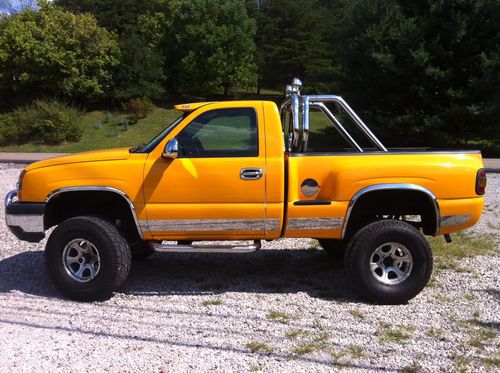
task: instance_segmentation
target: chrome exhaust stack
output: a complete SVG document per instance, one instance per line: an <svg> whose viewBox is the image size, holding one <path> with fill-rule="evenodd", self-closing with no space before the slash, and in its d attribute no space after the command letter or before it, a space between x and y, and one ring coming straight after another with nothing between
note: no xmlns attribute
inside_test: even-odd
<svg viewBox="0 0 500 373"><path fill-rule="evenodd" d="M197 253L251 253L260 250L261 246L261 240L254 240L254 243L250 245L173 245L158 243L152 244L153 248L156 252Z"/></svg>

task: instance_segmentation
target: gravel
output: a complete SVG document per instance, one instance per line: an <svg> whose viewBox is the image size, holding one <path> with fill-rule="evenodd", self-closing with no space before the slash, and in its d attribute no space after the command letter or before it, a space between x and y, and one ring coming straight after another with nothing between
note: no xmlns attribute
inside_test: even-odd
<svg viewBox="0 0 500 373"><path fill-rule="evenodd" d="M500 173L489 173L487 176L487 182L485 198L485 205L481 219L477 224L468 230L468 232L479 235L488 235L500 246Z"/></svg>
<svg viewBox="0 0 500 373"><path fill-rule="evenodd" d="M346 282L341 263L333 260L318 248L315 239L284 239L265 244L260 252L253 254L156 254L144 261L135 263L125 289L106 302L78 303L62 299L48 278L44 265L43 249L45 242L31 244L19 241L8 232L2 220L0 227L0 371L85 371L94 369L112 371L324 371L340 368L356 371L398 370L404 368L453 371L466 367L470 370L496 370L499 365L499 255L466 259L460 263L462 270L444 270L439 272L421 294L404 306L377 306L365 304L355 296ZM489 177L484 218L471 232L477 235L499 235L500 175L492 173ZM19 166L0 164L0 195L13 188L20 170Z"/></svg>

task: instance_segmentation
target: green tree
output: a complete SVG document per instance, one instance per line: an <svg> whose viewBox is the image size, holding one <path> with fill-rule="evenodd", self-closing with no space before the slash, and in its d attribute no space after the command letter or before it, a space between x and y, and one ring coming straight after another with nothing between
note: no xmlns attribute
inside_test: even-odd
<svg viewBox="0 0 500 373"><path fill-rule="evenodd" d="M166 70L168 87L178 91L193 93L203 93L216 91L222 88L225 92L234 87L250 87L255 86L256 78L254 58L255 46L253 38L255 29L253 21L248 17L243 1L225 0L183 0L173 16L171 27L171 32L166 32L163 43L166 59Z"/></svg>
<svg viewBox="0 0 500 373"><path fill-rule="evenodd" d="M328 18L328 12L315 0L304 0L299 2L294 0L268 0L263 3L261 10L256 12L257 28L256 42L259 73L259 87L276 88L281 88L295 76L302 78L309 88L317 83L317 76L331 70L333 65L326 41L328 33L335 21Z"/></svg>
<svg viewBox="0 0 500 373"><path fill-rule="evenodd" d="M119 49L116 38L106 30L98 26L94 17L88 14L74 15L48 3L40 3L40 10L27 9L11 16L0 19L0 94L4 99L4 103L26 101L37 97L48 96L75 99L94 99L109 92L111 81L111 69L118 64Z"/></svg>
<svg viewBox="0 0 500 373"><path fill-rule="evenodd" d="M164 93L163 83L165 78L163 71L163 56L159 50L154 44L150 45L143 36L135 33L125 33L120 38L121 57L120 64L116 69L114 74L115 88L114 97L121 99L126 99L140 97L158 97Z"/></svg>
<svg viewBox="0 0 500 373"><path fill-rule="evenodd" d="M163 69L165 57L164 52L160 45L160 41L164 36L166 31L171 29L173 9L177 6L179 1L155 0L57 0L56 4L74 13L90 13L95 16L100 25L118 34L121 52L120 65L113 72L113 79L116 86L113 94L119 99L125 99L144 96L157 97L165 92L164 85L165 77Z"/></svg>
<svg viewBox="0 0 500 373"><path fill-rule="evenodd" d="M440 0L436 1L356 0L347 6L335 43L336 57L341 63L342 69L339 79L342 87L342 93L360 107L389 145L411 145L460 146L486 139L498 143L500 127L500 2L493 0Z"/></svg>
<svg viewBox="0 0 500 373"><path fill-rule="evenodd" d="M54 3L68 11L78 14L85 13L89 13L95 16L100 26L104 27L110 31L114 31L119 34L128 29L135 29L137 22L137 18L141 15L153 11L163 1L159 0L56 0Z"/></svg>

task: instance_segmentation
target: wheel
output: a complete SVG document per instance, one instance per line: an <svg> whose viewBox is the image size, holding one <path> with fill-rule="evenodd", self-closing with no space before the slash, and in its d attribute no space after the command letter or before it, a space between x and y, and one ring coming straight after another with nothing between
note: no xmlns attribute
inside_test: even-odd
<svg viewBox="0 0 500 373"><path fill-rule="evenodd" d="M344 258L345 250L346 250L347 242L346 240L334 239L318 239L320 246L330 255L335 258L340 259Z"/></svg>
<svg viewBox="0 0 500 373"><path fill-rule="evenodd" d="M52 233L46 245L45 254L47 269L57 288L67 297L75 300L86 301L102 300L108 298L123 285L129 273L131 265L131 254L129 246L123 237L112 223L97 217L83 216L69 219L57 226Z"/></svg>
<svg viewBox="0 0 500 373"><path fill-rule="evenodd" d="M151 245L148 241L141 240L131 245L130 246L132 260L141 260L146 258L153 254L155 251Z"/></svg>
<svg viewBox="0 0 500 373"><path fill-rule="evenodd" d="M430 278L433 262L431 249L427 241L420 231L409 224L398 220L385 220L372 223L359 230L350 241L346 249L345 260L346 274L352 285L359 295L371 302L382 304L401 304L416 296L425 286Z"/></svg>

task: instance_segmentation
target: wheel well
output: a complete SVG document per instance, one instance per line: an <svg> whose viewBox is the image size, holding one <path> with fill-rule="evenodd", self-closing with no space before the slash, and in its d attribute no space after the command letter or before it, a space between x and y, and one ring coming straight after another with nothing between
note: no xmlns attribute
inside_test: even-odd
<svg viewBox="0 0 500 373"><path fill-rule="evenodd" d="M358 198L354 203L348 216L347 227L345 231L345 237L349 237L362 227L370 222L389 218L405 220L428 235L435 235L436 231L438 215L434 199L429 195L421 191L411 190L391 190L379 190L367 192Z"/></svg>
<svg viewBox="0 0 500 373"><path fill-rule="evenodd" d="M133 213L127 200L122 196L116 193L108 191L69 191L57 195L49 199L45 207L44 225L46 229L59 224L67 219L78 216L98 216L109 221L119 229L130 244L137 241L142 237L140 237Z"/></svg>

